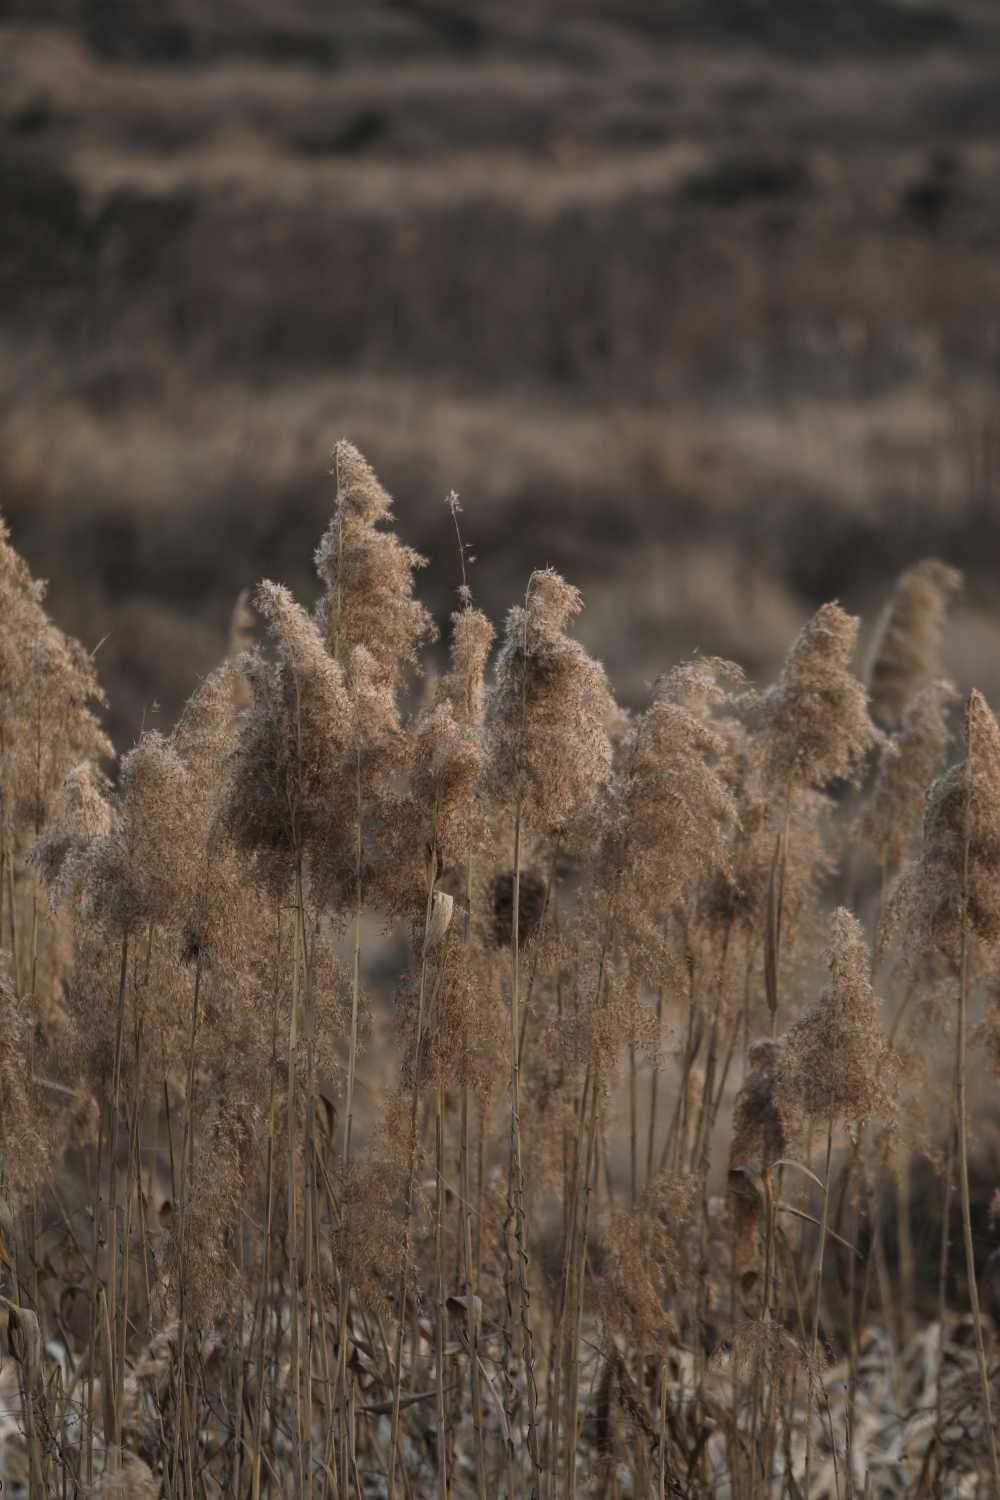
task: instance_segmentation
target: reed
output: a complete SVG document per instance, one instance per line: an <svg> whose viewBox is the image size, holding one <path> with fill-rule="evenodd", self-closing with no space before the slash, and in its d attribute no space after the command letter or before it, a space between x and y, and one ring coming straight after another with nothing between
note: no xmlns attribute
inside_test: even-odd
<svg viewBox="0 0 1000 1500"><path fill-rule="evenodd" d="M735 664L704 657L665 670L638 711L620 708L603 669L572 633L583 599L551 568L532 573L491 664L493 627L473 604L457 496L447 498L463 564L446 667L434 670L432 621L415 588L422 560L395 535L392 502L357 449L336 445L331 522L316 551L320 601L310 612L274 581L237 601L229 658L197 688L172 733L144 732L117 765L102 731L94 661L47 620L40 588L0 534L0 1276L0 1311L30 1495L355 1497L767 1495L966 1493L979 1478L1000 1495L993 1422L996 1392L976 1176L975 1072L1000 1058L996 965L1000 933L1000 732L979 693L966 702L964 759L954 761L938 648L954 571L925 561L899 582L866 689L854 666L858 622L830 603L806 622L775 685L755 691ZM928 1310L915 1250L927 1204L906 1203L912 1239L898 1252L881 1208L880 1161L894 1161L902 1192L922 1155L959 1183L969 1348L957 1341L947 1204ZM945 1360L918 1389L892 1294L897 1264L912 1301L903 1321ZM880 1347L895 1407L885 1453L874 1440L869 1350ZM927 1128L929 1078L940 1064L949 998L955 1028L940 1119Z"/></svg>

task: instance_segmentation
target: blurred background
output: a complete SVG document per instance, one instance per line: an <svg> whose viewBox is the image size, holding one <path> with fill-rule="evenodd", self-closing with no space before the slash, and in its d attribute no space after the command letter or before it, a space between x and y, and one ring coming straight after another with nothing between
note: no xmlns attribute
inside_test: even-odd
<svg viewBox="0 0 1000 1500"><path fill-rule="evenodd" d="M758 679L774 669L806 613L831 596L873 621L899 567L934 552L966 570L968 587L948 633L948 663L960 684L1000 690L1000 611L997 606L1000 344L1000 7L990 0L245 0L0 0L0 504L33 571L50 579L54 618L99 651L117 742L127 745L141 724L168 726L195 682L222 655L236 593L266 574L314 598L311 553L333 506L328 451L340 435L359 444L396 498L399 532L431 557L424 595L444 624L459 570L445 494L460 491L478 601L498 619L538 564L559 566L587 595L580 631L631 703L661 668L696 649L734 656Z"/></svg>

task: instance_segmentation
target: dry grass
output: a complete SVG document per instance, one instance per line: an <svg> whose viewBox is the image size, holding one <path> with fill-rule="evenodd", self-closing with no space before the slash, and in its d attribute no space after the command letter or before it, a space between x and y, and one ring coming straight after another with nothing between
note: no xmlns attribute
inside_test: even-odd
<svg viewBox="0 0 1000 1500"><path fill-rule="evenodd" d="M65 1497L597 1497L941 1500L998 1493L1000 930L1000 628L995 611L998 229L997 13L989 1L608 0L318 5L312 0L7 0L0 8L0 499L14 535L0 545L0 1339L0 1474L6 1493ZM401 502L398 540L387 494L354 448L328 442L349 430Z"/></svg>
<svg viewBox="0 0 1000 1500"><path fill-rule="evenodd" d="M730 661L700 656L661 677L643 709L619 708L603 669L568 631L584 600L551 568L532 574L490 666L492 629L471 596L460 503L448 497L458 591L448 671L413 689L433 625L414 588L421 557L396 539L388 496L355 448L337 444L334 511L315 555L321 590L312 613L272 582L254 595L263 644L253 647L246 599L236 603L233 656L204 679L169 734L146 731L115 772L98 721L95 663L47 620L38 588L6 539L0 547L4 648L0 662L1 1306L16 1430L3 1446L8 1483L20 1463L31 1496L507 1496L997 1495L995 1169L979 1096L1000 1051L996 977L1000 734L984 697L973 692L955 745L941 661L955 571L927 562L903 577L869 665L883 729L855 667L858 621L830 603L803 626L773 687L758 692Z"/></svg>

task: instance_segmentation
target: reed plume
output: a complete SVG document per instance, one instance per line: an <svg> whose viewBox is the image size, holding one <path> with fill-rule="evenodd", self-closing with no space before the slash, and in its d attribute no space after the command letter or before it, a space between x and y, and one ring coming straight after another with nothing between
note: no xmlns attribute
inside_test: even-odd
<svg viewBox="0 0 1000 1500"><path fill-rule="evenodd" d="M868 942L859 921L842 906L833 913L831 942L826 956L831 982L817 1004L791 1025L784 1038L782 1085L796 1112L819 1119L848 1122L857 1129L877 1115L890 1122L894 1108L894 1079L896 1063L880 1023L877 1002L872 983Z"/></svg>
<svg viewBox="0 0 1000 1500"><path fill-rule="evenodd" d="M860 833L869 844L881 866L898 868L906 861L911 851L921 818L926 790L942 768L949 741L946 710L958 700L958 694L949 682L937 681L919 690L903 711L897 727L881 749L877 776L870 803L861 816Z"/></svg>
<svg viewBox="0 0 1000 1500"><path fill-rule="evenodd" d="M906 952L912 963L924 956L942 956L957 974L965 936L980 949L984 962L1000 940L1000 731L983 696L974 690L966 702L964 730L967 753L974 739L976 752L938 777L927 790L924 812L922 846L897 883L888 904L884 940L905 932Z"/></svg>
<svg viewBox="0 0 1000 1500"><path fill-rule="evenodd" d="M487 790L503 805L516 798L523 826L549 832L566 826L572 817L587 807L610 776L612 756L608 728L615 718L615 705L602 667L589 656L581 644L563 632L584 605L580 593L550 568L531 575L523 605L511 608L486 705L485 725L489 757L486 769Z"/></svg>
<svg viewBox="0 0 1000 1500"><path fill-rule="evenodd" d="M703 657L671 671L656 684L651 703L626 736L619 755L620 770L598 812L603 835L596 863L603 889L613 891L616 939L638 973L654 986L662 978L664 922L675 905L714 880L732 877L731 847L738 824L737 804L731 785L728 743L712 720L712 710L726 703L733 687L742 683L742 673L733 664Z"/></svg>
<svg viewBox="0 0 1000 1500"><path fill-rule="evenodd" d="M935 558L928 558L905 570L897 580L894 592L877 630L867 674L871 697L873 718L885 730L894 731L904 713L919 693L942 676L940 646L943 624L950 599L962 586L962 575L958 570Z"/></svg>
<svg viewBox="0 0 1000 1500"><path fill-rule="evenodd" d="M426 561L413 549L403 545L392 531L385 529L391 517L392 501L359 451L346 441L339 441L333 450L332 469L336 486L335 514L317 549L314 561L325 589L317 611L318 623L332 658L346 665L357 646L370 653L378 677L396 686L403 668L418 666L420 645L434 634L434 626L424 606L413 597L413 575Z"/></svg>
<svg viewBox="0 0 1000 1500"><path fill-rule="evenodd" d="M865 689L851 669L859 622L833 603L823 605L801 631L788 656L778 683L761 696L758 712L763 721L762 750L764 777L770 787L781 790L790 785L820 788L857 776L869 752L881 744L882 736L870 720Z"/></svg>

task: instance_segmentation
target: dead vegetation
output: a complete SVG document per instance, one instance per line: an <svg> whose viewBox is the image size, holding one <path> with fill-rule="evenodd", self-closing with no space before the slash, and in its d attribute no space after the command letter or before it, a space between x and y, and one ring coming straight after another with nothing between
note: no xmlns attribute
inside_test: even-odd
<svg viewBox="0 0 1000 1500"><path fill-rule="evenodd" d="M584 600L551 567L531 574L491 662L493 628L472 598L458 497L447 501L459 558L448 670L411 692L434 629L415 587L423 559L395 536L390 498L356 448L336 445L333 513L316 553L320 601L308 612L282 584L264 582L233 614L233 653L198 686L170 734L147 730L114 769L93 660L47 619L40 589L5 537L0 548L4 643L0 667L0 1003L0 1251L11 1431L3 1445L6 1480L36 1495L402 1496L934 1495L997 1494L995 1174L980 1084L996 1068L1000 730L978 691L956 725L939 657L956 570L926 560L901 578L864 683L856 671L857 621L831 602L804 624L773 687L758 690L731 661L699 656L660 677L643 709L619 708L604 670L569 631Z"/></svg>

